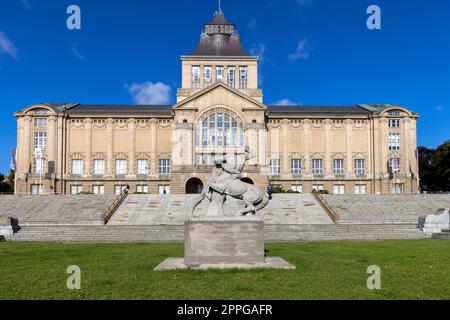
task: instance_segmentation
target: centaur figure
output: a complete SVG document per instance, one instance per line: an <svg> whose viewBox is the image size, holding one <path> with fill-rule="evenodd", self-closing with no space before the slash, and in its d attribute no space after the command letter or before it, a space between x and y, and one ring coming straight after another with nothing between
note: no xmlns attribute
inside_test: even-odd
<svg viewBox="0 0 450 320"><path fill-rule="evenodd" d="M245 147L245 154L239 155L230 155L215 158L215 166L208 182L205 186L201 195L194 203L192 211L192 216L200 203L206 199L210 200L210 205L208 211L208 215L223 215L223 206L227 196L244 201L246 207L241 210L239 214L244 216L250 213L255 214L267 206L269 202L269 198L265 195L254 185L241 181L243 170L247 161L255 157L255 154L251 153L248 147Z"/></svg>

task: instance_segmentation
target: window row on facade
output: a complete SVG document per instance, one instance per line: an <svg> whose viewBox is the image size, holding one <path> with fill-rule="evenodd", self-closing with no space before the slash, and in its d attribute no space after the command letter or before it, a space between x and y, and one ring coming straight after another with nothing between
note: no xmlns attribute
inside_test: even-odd
<svg viewBox="0 0 450 320"><path fill-rule="evenodd" d="M324 171L324 159L312 159L311 164L312 174L315 176L323 176L325 172ZM333 174L336 176L343 176L346 174L345 169L345 159L333 159ZM366 159L355 159L353 163L353 170L355 175L366 175ZM295 175L299 175L304 174L304 162L300 159L291 159L291 174ZM400 158L391 158L389 160L388 169L390 173L399 173L401 170L401 162ZM281 163L280 159L271 159L270 162L269 173L272 175L281 175Z"/></svg>
<svg viewBox="0 0 450 320"><path fill-rule="evenodd" d="M128 168L128 160L124 159L118 159L113 163L115 164L114 171L116 175L124 175L129 174ZM80 159L71 160L71 175L84 175L84 160ZM106 161L101 159L93 160L93 175L106 175ZM150 172L150 167L149 160L143 159L137 161L137 175L149 175L151 171ZM158 170L159 175L166 175L170 174L170 159L159 159Z"/></svg>
<svg viewBox="0 0 450 320"><path fill-rule="evenodd" d="M225 80L230 87L234 88L243 89L247 89L248 83L248 70L247 66L235 67L237 66L226 66L228 67L220 66L204 66L203 68L200 66L192 66L192 89L201 89L206 88L213 84L213 82L225 82Z"/></svg>

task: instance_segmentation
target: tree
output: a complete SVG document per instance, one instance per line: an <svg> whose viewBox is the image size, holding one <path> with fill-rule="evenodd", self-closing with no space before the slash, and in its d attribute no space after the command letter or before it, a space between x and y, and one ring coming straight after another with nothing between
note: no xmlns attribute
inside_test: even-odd
<svg viewBox="0 0 450 320"><path fill-rule="evenodd" d="M450 191L450 141L447 142L438 147L435 153L433 164L434 169L436 173L436 179L441 191Z"/></svg>
<svg viewBox="0 0 450 320"><path fill-rule="evenodd" d="M419 147L418 150L419 158L420 182L422 191L450 191L450 141L447 141L436 149L432 149L424 147Z"/></svg>
<svg viewBox="0 0 450 320"><path fill-rule="evenodd" d="M15 171L11 169L10 172L8 179L9 186L11 194L12 193L14 193L15 181Z"/></svg>
<svg viewBox="0 0 450 320"><path fill-rule="evenodd" d="M432 191L436 190L435 187L435 183L433 171L433 163L436 150L431 148L423 147L418 147L419 163L420 185L422 191Z"/></svg>
<svg viewBox="0 0 450 320"><path fill-rule="evenodd" d="M3 174L0 174L0 193L8 193L9 191L9 186L8 184L4 182L4 178L5 178Z"/></svg>

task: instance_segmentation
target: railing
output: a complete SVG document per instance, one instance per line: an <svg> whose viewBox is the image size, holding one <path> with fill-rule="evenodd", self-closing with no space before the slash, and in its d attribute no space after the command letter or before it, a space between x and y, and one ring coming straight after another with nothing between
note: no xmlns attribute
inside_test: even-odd
<svg viewBox="0 0 450 320"><path fill-rule="evenodd" d="M126 189L122 191L122 192L113 202L106 211L101 217L101 218L104 222L105 226L107 224L115 212L125 199L128 195L129 191Z"/></svg>
<svg viewBox="0 0 450 320"><path fill-rule="evenodd" d="M337 222L340 218L339 214L336 213L329 205L318 191L315 190L314 189L312 193L316 200L320 203L323 208L327 213L333 221L333 222Z"/></svg>

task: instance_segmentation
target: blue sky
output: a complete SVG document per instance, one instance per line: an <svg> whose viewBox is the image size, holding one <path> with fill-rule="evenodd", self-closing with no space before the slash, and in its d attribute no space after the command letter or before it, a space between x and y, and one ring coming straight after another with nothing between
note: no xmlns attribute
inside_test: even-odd
<svg viewBox="0 0 450 320"><path fill-rule="evenodd" d="M362 103L381 103L402 105L421 114L418 126L418 144L435 147L450 137L450 1L446 0L245 0L222 0L222 6L228 20L236 24L246 50L262 55L261 73L265 104L272 104L280 101L309 105L342 105ZM13 112L29 105L42 102L76 102L98 104L123 104L153 102L174 102L176 89L180 86L181 74L179 56L190 53L196 46L204 23L208 22L217 8L217 0L182 1L106 0L0 0L0 116L3 127L0 142L0 172L8 172L10 148L16 146L16 125ZM382 30L367 30L367 7L373 4L381 6ZM68 30L66 26L67 8L71 3L81 7L81 30Z"/></svg>

